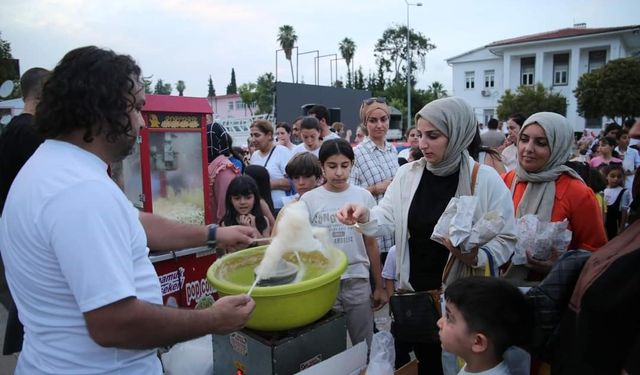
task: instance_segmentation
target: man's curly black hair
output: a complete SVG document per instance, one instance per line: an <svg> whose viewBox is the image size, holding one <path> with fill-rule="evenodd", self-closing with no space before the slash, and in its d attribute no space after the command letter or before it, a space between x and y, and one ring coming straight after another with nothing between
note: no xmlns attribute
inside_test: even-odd
<svg viewBox="0 0 640 375"><path fill-rule="evenodd" d="M42 98L37 107L36 125L40 133L47 138L56 138L80 129L84 130L83 141L91 143L95 136L104 132L107 142L114 142L124 135L133 134L128 112L135 104L135 94L134 89L136 82L141 76L141 69L129 55L119 55L110 50L101 49L93 45L72 50L67 53L55 68L43 88Z"/></svg>

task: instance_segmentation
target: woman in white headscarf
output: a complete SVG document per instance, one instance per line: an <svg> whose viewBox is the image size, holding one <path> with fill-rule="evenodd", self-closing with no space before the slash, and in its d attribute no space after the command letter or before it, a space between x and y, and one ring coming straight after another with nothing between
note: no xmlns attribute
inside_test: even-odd
<svg viewBox="0 0 640 375"><path fill-rule="evenodd" d="M463 99L450 97L433 101L421 109L416 116L420 148L424 155L423 159L402 165L381 201L370 211L364 207L353 204L346 205L337 214L338 219L345 224L357 224L365 234L393 231L396 241L396 275L397 289L404 291L423 291L441 288L443 271L449 257L454 257L462 263L477 268L484 268L489 261L488 253L496 267L504 263L511 257L516 240L515 223L509 192L494 169L484 165L478 165L473 194L479 201L474 217L476 222L484 213L496 210L502 213L505 219L505 225L501 233L483 247L484 252L475 247L469 254L462 254L458 248L446 247L430 239L434 227L451 198L472 194L471 184L475 163L466 150L473 140L476 130L476 119L472 107ZM417 344L412 346L419 361L420 373L442 373L440 362L440 344Z"/></svg>
<svg viewBox="0 0 640 375"><path fill-rule="evenodd" d="M602 215L593 192L583 181L576 171L565 165L571 156L574 137L572 128L566 118L558 114L549 112L541 112L532 115L525 121L518 134L517 144L518 162L517 168L503 176L506 186L510 188L517 219L528 214L535 214L540 221L553 222L568 220L568 229L572 231L572 239L568 249L582 249L593 251L604 245L607 241ZM547 273L553 264L553 260L539 261L528 257L528 267L541 274ZM542 275L530 274L529 280L540 279Z"/></svg>

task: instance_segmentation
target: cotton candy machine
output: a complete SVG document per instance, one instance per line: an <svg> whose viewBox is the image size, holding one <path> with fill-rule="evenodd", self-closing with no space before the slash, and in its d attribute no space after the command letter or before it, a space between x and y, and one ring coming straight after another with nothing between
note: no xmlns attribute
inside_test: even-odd
<svg viewBox="0 0 640 375"><path fill-rule="evenodd" d="M298 274L291 283L273 286L256 286L251 295L256 303L256 307L247 325L248 328L263 331L280 331L304 326L312 323L324 316L331 308L336 298L339 288L340 277L347 267L347 256L340 250L332 248L328 250L328 258L318 251L310 252L298 252L302 265L300 266L298 258L295 253L289 253L284 256L285 261L299 266ZM264 256L267 246L259 246L227 255L217 260L208 270L207 279L217 290L220 296L246 294L255 280L254 271Z"/></svg>

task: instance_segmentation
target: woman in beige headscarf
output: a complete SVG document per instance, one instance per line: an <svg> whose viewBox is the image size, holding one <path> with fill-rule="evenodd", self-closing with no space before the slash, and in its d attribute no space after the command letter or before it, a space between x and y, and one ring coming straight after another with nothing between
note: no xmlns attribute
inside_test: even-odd
<svg viewBox="0 0 640 375"><path fill-rule="evenodd" d="M416 116L420 148L424 155L423 159L402 165L389 186L385 195L371 211L361 206L348 204L337 213L338 219L345 224L358 224L362 231L368 234L385 231L393 231L396 241L396 275L397 289L405 291L423 291L441 288L443 271L449 257L455 257L458 261L475 268L484 268L491 257L496 266L505 263L512 254L516 239L512 205L509 192L494 169L484 165L477 165L467 151L476 133L476 119L472 107L463 99L450 97L433 101L421 109ZM506 219L503 231L483 247L484 252L475 247L469 254L462 254L458 248L446 247L430 239L434 227L451 198L473 194L479 201L474 217L476 221L485 213L496 210L502 213ZM440 361L441 349L439 344L411 343L419 361L420 373L438 374L442 372ZM474 188L471 187L473 169L477 171Z"/></svg>
<svg viewBox="0 0 640 375"><path fill-rule="evenodd" d="M572 233L572 239L568 249L583 249L592 251L604 245L607 241L601 214L594 193L574 170L564 164L571 158L573 139L573 130L566 118L558 114L549 112L541 112L532 115L525 121L518 134L517 142L518 164L515 169L502 177L510 189L517 219L527 214L535 214L540 221L553 222L568 220L568 228ZM547 274L555 260L539 261L529 257L526 265L538 273ZM540 279L541 275L530 274L529 280Z"/></svg>

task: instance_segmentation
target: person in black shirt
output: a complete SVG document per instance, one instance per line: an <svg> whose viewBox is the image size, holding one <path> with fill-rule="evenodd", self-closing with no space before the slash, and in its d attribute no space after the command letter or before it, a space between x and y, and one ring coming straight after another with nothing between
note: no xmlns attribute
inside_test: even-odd
<svg viewBox="0 0 640 375"><path fill-rule="evenodd" d="M32 68L24 73L20 81L24 104L24 108L23 113L13 118L0 136L0 213L4 206L11 184L19 171L24 164L44 140L44 139L35 132L33 117L42 92L42 86L49 74L48 70L41 68Z"/></svg>
<svg viewBox="0 0 640 375"><path fill-rule="evenodd" d="M7 126L0 136L0 216L7 198L11 184L22 167L44 140L44 138L37 134L34 124L34 115L41 96L43 84L50 74L48 70L41 68L33 68L28 70L22 75L20 82L24 104L24 109L22 114L15 116ZM21 350L22 346L23 327L18 318L16 308L7 286L4 269L4 265L0 260L0 300L9 311L3 349L3 354L7 355Z"/></svg>

